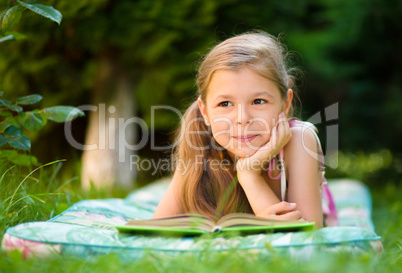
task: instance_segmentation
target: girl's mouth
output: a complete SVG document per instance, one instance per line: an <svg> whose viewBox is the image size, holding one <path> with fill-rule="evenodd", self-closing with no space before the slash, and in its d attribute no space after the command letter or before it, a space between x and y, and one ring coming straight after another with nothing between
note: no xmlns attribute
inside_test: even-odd
<svg viewBox="0 0 402 273"><path fill-rule="evenodd" d="M256 138L257 136L258 135L253 135L251 136L236 136L236 137L234 136L233 138L238 141L241 142L249 142Z"/></svg>

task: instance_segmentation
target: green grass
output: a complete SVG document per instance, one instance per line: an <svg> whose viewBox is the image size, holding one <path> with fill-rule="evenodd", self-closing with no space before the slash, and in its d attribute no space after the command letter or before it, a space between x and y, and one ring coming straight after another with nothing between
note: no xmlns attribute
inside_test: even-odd
<svg viewBox="0 0 402 273"><path fill-rule="evenodd" d="M358 177L369 185L372 193L373 201L373 218L376 231L382 238L384 246L384 252L380 256L374 253L369 253L354 255L347 253L340 253L316 255L309 260L299 260L273 252L269 257L257 258L251 254L237 251L223 253L205 252L196 257L191 255L184 254L178 257L161 257L151 252L145 255L141 260L129 262L123 262L117 256L112 254L89 259L67 256L60 256L41 259L35 258L23 260L21 253L15 252L10 255L0 252L0 272L155 272L288 272L385 272L402 272L402 235L401 231L402 217L402 203L401 199L402 187L399 174L392 168L392 164L378 170L367 177ZM86 192L79 189L79 181L76 177L61 179L62 162L57 162L33 171L22 170L15 167L0 171L0 240L7 227L30 221L44 221L62 212L74 203L84 199L97 198L122 197L128 194L118 189L111 191L102 190ZM354 176L347 173L334 173L338 175ZM360 171L358 175L362 175L365 171ZM360 164L365 167L371 164Z"/></svg>

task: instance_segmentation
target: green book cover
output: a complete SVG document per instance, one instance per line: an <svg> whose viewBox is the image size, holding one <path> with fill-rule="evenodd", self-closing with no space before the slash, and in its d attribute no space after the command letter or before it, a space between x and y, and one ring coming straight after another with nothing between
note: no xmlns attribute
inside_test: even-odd
<svg viewBox="0 0 402 273"><path fill-rule="evenodd" d="M236 235L242 235L263 233L282 232L310 231L314 229L314 222L296 221L280 221L261 218L251 214L241 213L235 213L226 215L215 222L210 218L206 216L195 214L183 214L165 218L141 220L129 220L126 225L119 225L115 227L121 232L128 232L136 234L144 234L170 236L197 236L210 233L227 235L231 234Z"/></svg>

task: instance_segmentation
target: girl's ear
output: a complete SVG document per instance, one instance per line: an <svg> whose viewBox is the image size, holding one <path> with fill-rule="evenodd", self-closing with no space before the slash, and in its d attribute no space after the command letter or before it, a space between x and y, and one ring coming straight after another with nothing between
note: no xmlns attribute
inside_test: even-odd
<svg viewBox="0 0 402 273"><path fill-rule="evenodd" d="M284 102L283 112L284 112L287 117L292 104L293 95L293 91L292 89L288 89L287 92L287 98Z"/></svg>
<svg viewBox="0 0 402 273"><path fill-rule="evenodd" d="M210 125L208 119L206 108L206 105L202 102L201 97L198 97L197 101L198 103L201 114L203 116L205 124L208 126Z"/></svg>

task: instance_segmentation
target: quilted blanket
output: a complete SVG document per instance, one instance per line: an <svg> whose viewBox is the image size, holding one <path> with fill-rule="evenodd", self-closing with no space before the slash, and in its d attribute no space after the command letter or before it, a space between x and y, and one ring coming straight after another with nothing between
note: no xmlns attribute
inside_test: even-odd
<svg viewBox="0 0 402 273"><path fill-rule="evenodd" d="M75 204L59 215L45 222L32 222L20 224L7 230L2 241L2 249L7 252L18 250L22 252L25 257L50 255L76 255L82 257L91 257L110 253L114 253L125 260L139 259L146 253L153 250L159 255L177 256L184 253L194 255L199 255L206 251L227 251L232 250L247 251L259 256L269 255L273 252L285 253L293 256L307 258L318 252L348 251L354 253L374 252L381 253L382 249L381 237L375 233L371 217L371 196L367 187L360 182L352 180L330 180L329 185L337 205L339 222L337 227L328 227L309 232L297 232L262 234L225 238L218 236L207 236L195 238L188 237L182 238L136 235L118 232L114 226L123 224L132 219L146 219L151 217L159 201L167 188L169 180L165 179L132 192L124 199L85 200Z"/></svg>

